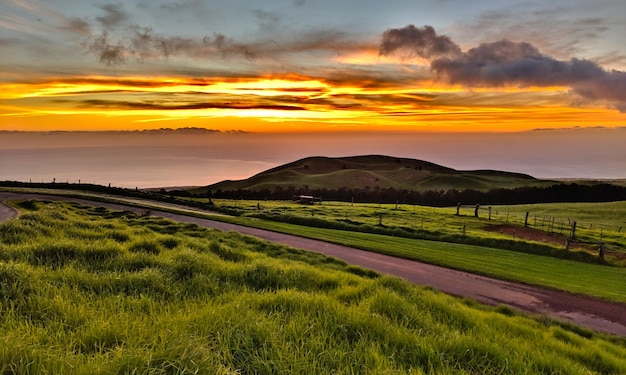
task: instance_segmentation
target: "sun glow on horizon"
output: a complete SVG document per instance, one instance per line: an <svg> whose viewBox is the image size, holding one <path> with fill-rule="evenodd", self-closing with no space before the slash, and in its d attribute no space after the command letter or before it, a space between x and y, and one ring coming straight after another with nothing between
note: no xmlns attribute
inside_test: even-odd
<svg viewBox="0 0 626 375"><path fill-rule="evenodd" d="M303 131L302 127L315 131L360 130L391 131L519 131L537 128L559 128L575 126L618 126L624 123L625 114L601 107L571 107L567 87L506 87L469 89L456 85L445 85L435 81L402 82L394 85L358 85L358 80L350 79L335 82L311 77L286 75L282 77L263 77L244 79L198 79L179 77L126 77L90 76L61 79L55 78L39 82L0 83L0 130L127 130L133 126L143 128L162 121L176 122L175 127L186 127L190 123L206 122L213 128L223 130L233 129L261 131ZM71 115L90 120L57 128L59 123L54 117Z"/></svg>

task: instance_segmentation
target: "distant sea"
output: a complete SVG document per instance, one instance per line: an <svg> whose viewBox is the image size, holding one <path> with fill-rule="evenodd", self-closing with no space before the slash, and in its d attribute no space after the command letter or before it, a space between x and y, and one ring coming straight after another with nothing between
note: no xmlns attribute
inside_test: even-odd
<svg viewBox="0 0 626 375"><path fill-rule="evenodd" d="M243 179L270 168L308 156L344 156L377 154L420 159L461 170L488 169L524 173L539 178L626 179L626 128L610 129L596 128L592 129L542 130L520 133L302 133L281 134L201 131L119 132L92 133L84 132L54 132L50 133L0 132L0 180L43 182L81 182L132 188L202 186L228 179Z"/></svg>

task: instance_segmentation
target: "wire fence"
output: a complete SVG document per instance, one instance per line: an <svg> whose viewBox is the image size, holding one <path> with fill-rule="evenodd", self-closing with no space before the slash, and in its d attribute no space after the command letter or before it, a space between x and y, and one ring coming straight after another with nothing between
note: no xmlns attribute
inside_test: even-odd
<svg viewBox="0 0 626 375"><path fill-rule="evenodd" d="M523 215L512 213L508 209L485 207L478 205L463 205L459 204L456 211L457 215L473 212L474 216L514 226L520 226L553 235L558 235L566 238L565 245L567 249L570 245L579 244L597 246L602 250L608 247L612 250L626 251L623 245L626 235L626 229L622 223L613 224L607 223L596 223L589 221L580 221L575 219L536 213L528 211Z"/></svg>

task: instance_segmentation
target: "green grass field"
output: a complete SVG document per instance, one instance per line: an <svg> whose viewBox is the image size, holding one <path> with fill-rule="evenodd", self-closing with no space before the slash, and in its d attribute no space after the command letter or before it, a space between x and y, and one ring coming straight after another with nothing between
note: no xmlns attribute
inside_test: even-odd
<svg viewBox="0 0 626 375"><path fill-rule="evenodd" d="M474 217L474 207L461 207L460 216L455 216L457 207L439 208L407 205L373 204L334 202L324 202L320 205L307 206L283 201L249 201L213 200L217 206L240 210L244 216L260 216L264 218L278 217L311 218L333 222L341 221L359 225L375 226L380 224L392 228L407 228L413 231L426 231L440 237L445 241L446 237L463 235L480 240L493 246L497 246L492 240L512 241L521 243L538 242L489 228L494 226L523 227L525 219L525 212L529 212L528 227L549 236L554 240L547 244L555 249L565 250L565 240L570 234L571 226L567 224L577 220L576 238L585 242L585 247L590 254L597 255L597 244L602 241L615 256L611 257L612 264L626 266L626 227L620 228L626 221L626 202L596 203L569 203L499 206L491 206L491 220L487 206L480 209L478 218Z"/></svg>
<svg viewBox="0 0 626 375"><path fill-rule="evenodd" d="M263 211L295 212L305 217L309 217L311 210L315 210L314 217L325 215L328 220L338 220L349 211L366 213L370 210L369 221L378 222L378 211L405 215L404 220L408 220L413 214L417 217L428 214L439 218L440 228L445 229L446 220L459 220L458 226L467 223L468 236L474 235L484 223L491 223L485 218L476 219L472 216L454 216L455 208L439 208L404 206L386 205L352 205L348 203L326 202L321 205L305 206L288 202L216 201L217 206L226 205L247 213L239 217L207 216L211 218L238 224L314 238L382 253L416 260L508 280L517 281L593 296L624 303L626 299L626 268L604 266L514 251L506 251L493 247L420 240L397 237L303 226L288 223L264 220L247 216L258 213L258 203ZM177 212L177 207L167 204L117 197L105 197L89 194L90 198L130 203L155 209L164 209ZM626 206L625 202L616 202L608 205L622 211ZM392 228L391 215L383 217L384 222ZM193 210L183 213L203 217L208 217ZM65 192L74 196L80 192ZM437 224L433 221L432 227L437 229ZM556 251L565 251L562 247ZM500 234L486 233L495 236ZM535 205L538 209L543 205Z"/></svg>
<svg viewBox="0 0 626 375"><path fill-rule="evenodd" d="M395 278L383 277L320 255L297 250L232 233L224 233L154 217L65 203L20 202L21 216L0 225L0 374L99 374L122 373L153 374L394 374L398 373L477 374L615 374L626 373L626 341L545 319L524 317L505 307L491 308L414 286Z"/></svg>

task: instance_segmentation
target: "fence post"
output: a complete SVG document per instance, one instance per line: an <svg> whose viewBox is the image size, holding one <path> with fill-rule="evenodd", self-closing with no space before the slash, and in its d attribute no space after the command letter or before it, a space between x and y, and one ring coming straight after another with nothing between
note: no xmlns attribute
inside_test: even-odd
<svg viewBox="0 0 626 375"><path fill-rule="evenodd" d="M463 235L465 238L466 232L466 226L464 223L462 230Z"/></svg>
<svg viewBox="0 0 626 375"><path fill-rule="evenodd" d="M600 260L604 260L604 244L605 243L601 242L599 244L599 258Z"/></svg>
<svg viewBox="0 0 626 375"><path fill-rule="evenodd" d="M488 220L491 220L492 207L490 205L488 208Z"/></svg>
<svg viewBox="0 0 626 375"><path fill-rule="evenodd" d="M456 216L459 216L460 212L459 214L460 210L461 204L462 203L458 202L456 212Z"/></svg>
<svg viewBox="0 0 626 375"><path fill-rule="evenodd" d="M576 225L576 221L573 221L572 224L571 232L570 237L571 239L575 239L576 237L575 238Z"/></svg>
<svg viewBox="0 0 626 375"><path fill-rule="evenodd" d="M528 227L528 222L529 212L527 211L525 215L524 226L524 227Z"/></svg>
<svg viewBox="0 0 626 375"><path fill-rule="evenodd" d="M382 214L379 214L379 225L382 225Z"/></svg>
<svg viewBox="0 0 626 375"><path fill-rule="evenodd" d="M475 217L479 217L478 213L480 206L479 204L476 204L475 209L475 214L474 212Z"/></svg>

